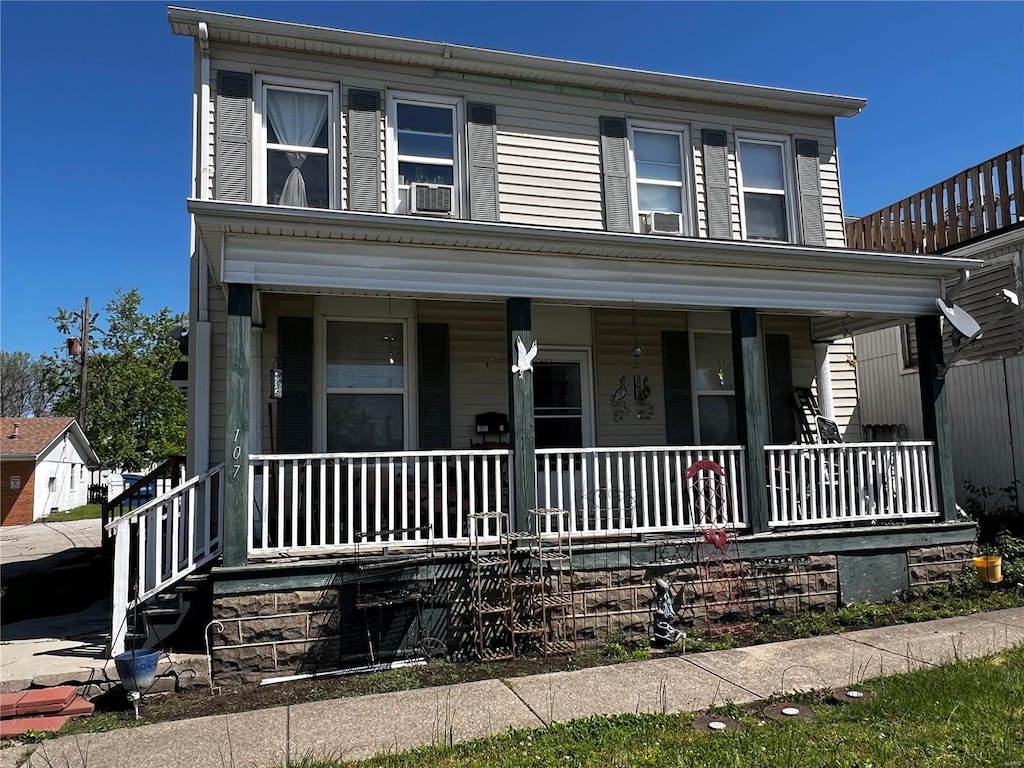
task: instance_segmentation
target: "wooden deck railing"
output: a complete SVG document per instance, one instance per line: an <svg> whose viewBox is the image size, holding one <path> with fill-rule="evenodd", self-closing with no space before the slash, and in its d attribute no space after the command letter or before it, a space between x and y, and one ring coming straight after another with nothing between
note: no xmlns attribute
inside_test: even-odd
<svg viewBox="0 0 1024 768"><path fill-rule="evenodd" d="M1016 148L963 171L941 182L846 225L847 244L848 248L906 253L931 253L945 250L982 235L1000 231L1024 220L1024 173L1022 169L1023 144Z"/></svg>

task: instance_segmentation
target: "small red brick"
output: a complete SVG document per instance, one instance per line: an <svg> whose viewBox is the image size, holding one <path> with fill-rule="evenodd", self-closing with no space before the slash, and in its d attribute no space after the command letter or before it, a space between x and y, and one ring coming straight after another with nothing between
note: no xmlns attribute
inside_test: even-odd
<svg viewBox="0 0 1024 768"><path fill-rule="evenodd" d="M0 718L5 718L14 717L17 713L17 705L24 695L26 691L17 691L13 692L0 694Z"/></svg>
<svg viewBox="0 0 1024 768"><path fill-rule="evenodd" d="M30 730L34 731L53 732L57 731L69 721L72 717L61 715L52 715L48 716L23 717L5 720L0 720L0 739L9 739L16 738Z"/></svg>
<svg viewBox="0 0 1024 768"><path fill-rule="evenodd" d="M87 716L93 714L95 708L93 704L80 696L76 696L70 703L61 710L59 714L72 717Z"/></svg>
<svg viewBox="0 0 1024 768"><path fill-rule="evenodd" d="M18 716L38 714L51 714L59 712L72 701L76 694L76 686L60 686L58 687L35 689L24 692L23 696L17 704L17 712Z"/></svg>

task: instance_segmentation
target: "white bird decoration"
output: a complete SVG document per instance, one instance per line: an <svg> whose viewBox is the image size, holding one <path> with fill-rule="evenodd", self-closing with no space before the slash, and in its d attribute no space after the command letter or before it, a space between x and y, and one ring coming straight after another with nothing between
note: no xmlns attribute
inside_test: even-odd
<svg viewBox="0 0 1024 768"><path fill-rule="evenodd" d="M510 367L513 374L518 374L521 380L525 372L533 372L533 361L538 352L538 347L536 339L533 342L531 347L528 351L521 337L517 337L516 342L518 361Z"/></svg>

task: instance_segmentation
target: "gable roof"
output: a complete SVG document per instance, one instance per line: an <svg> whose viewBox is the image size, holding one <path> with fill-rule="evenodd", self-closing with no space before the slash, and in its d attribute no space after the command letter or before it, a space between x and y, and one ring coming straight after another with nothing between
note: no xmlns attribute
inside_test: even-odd
<svg viewBox="0 0 1024 768"><path fill-rule="evenodd" d="M71 432L72 439L78 443L84 458L89 466L99 465L99 460L79 426L76 419L71 417L42 417L20 418L0 417L0 457L7 459L36 459L67 432Z"/></svg>

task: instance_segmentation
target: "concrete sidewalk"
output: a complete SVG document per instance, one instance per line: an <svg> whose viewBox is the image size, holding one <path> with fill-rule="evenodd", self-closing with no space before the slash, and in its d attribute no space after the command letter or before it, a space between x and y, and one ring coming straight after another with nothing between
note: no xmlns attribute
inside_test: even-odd
<svg viewBox="0 0 1024 768"><path fill-rule="evenodd" d="M505 732L510 727L540 727L546 723L604 713L697 711L729 702L741 704L788 692L849 685L871 677L986 655L1024 643L1024 607L964 617L793 641L499 681L483 681L436 688L309 703L232 715L208 717L43 742L28 760L26 766L62 765L71 768L126 768L175 766L179 768L271 767L306 757L338 756L350 759ZM20 747L0 751L0 768L11 768L27 749Z"/></svg>

